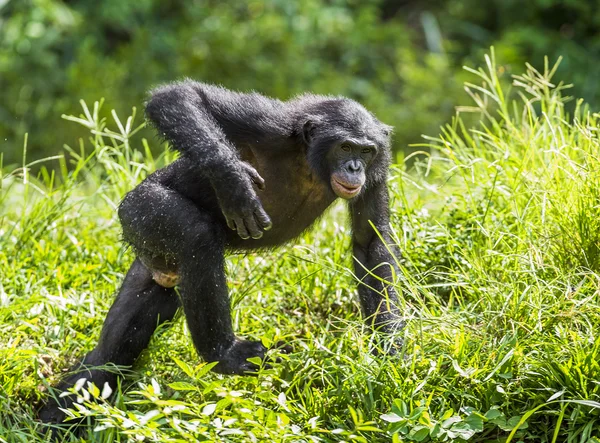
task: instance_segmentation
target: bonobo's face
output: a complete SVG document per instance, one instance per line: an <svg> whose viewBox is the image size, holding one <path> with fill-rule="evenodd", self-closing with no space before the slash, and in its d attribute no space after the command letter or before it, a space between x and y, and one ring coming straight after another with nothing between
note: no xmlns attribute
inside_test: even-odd
<svg viewBox="0 0 600 443"><path fill-rule="evenodd" d="M334 98L327 100L319 99L312 104L302 128L302 135L307 147L307 158L310 166L320 179L327 184L338 197L349 200L359 196L368 186L385 181L390 160L390 141L391 127L380 122L361 105L352 100L344 98Z"/></svg>
<svg viewBox="0 0 600 443"><path fill-rule="evenodd" d="M330 184L332 189L337 196L344 199L350 199L358 195L365 184L366 178L366 172L369 166L377 154L377 146L372 142L367 140L352 139L341 142L332 147L328 154L328 160L331 172L330 179Z"/></svg>

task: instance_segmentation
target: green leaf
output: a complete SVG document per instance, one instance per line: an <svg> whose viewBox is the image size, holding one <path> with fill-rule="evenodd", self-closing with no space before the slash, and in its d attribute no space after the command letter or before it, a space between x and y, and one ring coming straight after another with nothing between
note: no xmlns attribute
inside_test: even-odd
<svg viewBox="0 0 600 443"><path fill-rule="evenodd" d="M448 436L454 434L454 436L459 437L465 440L470 439L478 430L471 428L469 424L464 421L460 423L455 424L448 432Z"/></svg>
<svg viewBox="0 0 600 443"><path fill-rule="evenodd" d="M564 390L562 390L555 393L550 397L546 400L547 403L552 401L558 398L563 395L566 391Z"/></svg>
<svg viewBox="0 0 600 443"><path fill-rule="evenodd" d="M217 407L217 404L215 403L211 403L203 407L202 412L202 414L208 416L212 415L215 411Z"/></svg>
<svg viewBox="0 0 600 443"><path fill-rule="evenodd" d="M259 367L261 366L263 360L259 357L250 357L252 358L248 358L247 361L254 364Z"/></svg>
<svg viewBox="0 0 600 443"><path fill-rule="evenodd" d="M409 433L408 438L412 440L420 442L421 441L425 440L429 435L429 428L422 426L417 426Z"/></svg>
<svg viewBox="0 0 600 443"><path fill-rule="evenodd" d="M509 429L514 429L518 424L519 426L518 429L527 429L528 425L526 421L525 421L519 425L519 424L522 419L528 417L514 416L507 420L507 425Z"/></svg>
<svg viewBox="0 0 600 443"><path fill-rule="evenodd" d="M394 413L387 413L389 414L384 414L380 416L381 419L385 421L390 423L394 423L399 422L403 420L403 418Z"/></svg>
<svg viewBox="0 0 600 443"><path fill-rule="evenodd" d="M167 385L172 389L178 391L189 391L198 390L197 386L187 382L174 382Z"/></svg>
<svg viewBox="0 0 600 443"><path fill-rule="evenodd" d="M357 430L367 432L382 432L382 430L372 425L360 425L356 427Z"/></svg>
<svg viewBox="0 0 600 443"><path fill-rule="evenodd" d="M177 358L178 357L173 357L173 359L177 365L178 366L183 370L183 372L191 378L194 378L194 372L192 368L185 362Z"/></svg>
<svg viewBox="0 0 600 443"><path fill-rule="evenodd" d="M593 401L589 400L570 400L566 401L569 403L573 403L591 407L594 408L600 408L600 403L598 402Z"/></svg>
<svg viewBox="0 0 600 443"><path fill-rule="evenodd" d="M219 362L211 362L209 363L205 363L201 365L199 369L196 369L195 373L193 378L199 379L211 371L218 363Z"/></svg>
<svg viewBox="0 0 600 443"><path fill-rule="evenodd" d="M462 418L459 416L453 416L445 420L441 423L441 427L444 428L449 428L453 425L457 423L462 421Z"/></svg>
<svg viewBox="0 0 600 443"><path fill-rule="evenodd" d="M422 414L426 409L427 408L422 406L417 408L416 408L411 412L409 417L408 418L409 421L415 421L419 419Z"/></svg>
<svg viewBox="0 0 600 443"><path fill-rule="evenodd" d="M469 428L479 432L483 431L484 423L484 417L479 414L479 413L474 412L467 416L467 417L464 421L469 427Z"/></svg>
<svg viewBox="0 0 600 443"><path fill-rule="evenodd" d="M504 414L499 410L495 408L492 408L485 413L485 418L489 420L493 420L502 417L500 418L504 418Z"/></svg>

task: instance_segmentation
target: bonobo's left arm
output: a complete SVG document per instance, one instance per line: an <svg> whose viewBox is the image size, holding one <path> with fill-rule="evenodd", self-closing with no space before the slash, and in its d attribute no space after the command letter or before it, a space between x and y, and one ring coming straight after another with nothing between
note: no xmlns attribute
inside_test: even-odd
<svg viewBox="0 0 600 443"><path fill-rule="evenodd" d="M390 239L388 191L385 182L376 184L367 188L364 192L351 202L351 212L353 231L353 251L355 259L355 272L360 281L358 289L362 309L367 321L376 330L392 333L402 328L405 323L401 320L396 291L387 283L392 281L392 267L397 271L394 259L389 251L396 251L396 247Z"/></svg>

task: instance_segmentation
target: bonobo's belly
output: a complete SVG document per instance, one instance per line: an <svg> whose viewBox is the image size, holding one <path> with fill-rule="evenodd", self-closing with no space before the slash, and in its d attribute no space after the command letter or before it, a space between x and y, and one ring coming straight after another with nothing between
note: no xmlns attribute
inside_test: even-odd
<svg viewBox="0 0 600 443"><path fill-rule="evenodd" d="M298 156L296 160L281 162L271 159L251 158L247 159L257 170L265 181L265 189L256 191L263 205L272 222L272 228L264 233L263 238L242 240L235 231L228 231L227 242L229 247L236 249L251 249L275 246L288 241L296 237L309 227L328 207L335 200L335 196L328 186L324 184L311 174L304 156Z"/></svg>

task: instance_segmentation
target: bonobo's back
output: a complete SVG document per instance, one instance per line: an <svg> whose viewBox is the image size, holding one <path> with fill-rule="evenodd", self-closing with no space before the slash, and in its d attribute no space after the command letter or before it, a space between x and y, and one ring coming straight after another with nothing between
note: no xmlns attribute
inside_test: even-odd
<svg viewBox="0 0 600 443"><path fill-rule="evenodd" d="M188 80L159 87L151 91L146 107L146 113L150 121L155 123L165 119L161 112L165 107L161 104L166 100L173 100L172 94L180 94L185 90L190 103L194 104L198 109L204 109L226 133L228 140L234 144L264 142L274 137L287 137L291 135L293 130L290 116L285 102L264 96L255 92L248 93L232 91L219 86Z"/></svg>

